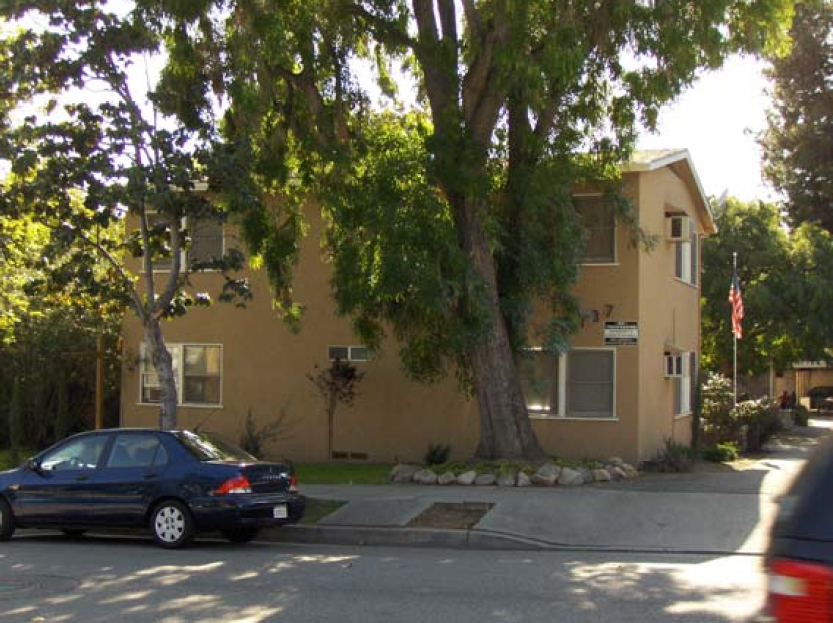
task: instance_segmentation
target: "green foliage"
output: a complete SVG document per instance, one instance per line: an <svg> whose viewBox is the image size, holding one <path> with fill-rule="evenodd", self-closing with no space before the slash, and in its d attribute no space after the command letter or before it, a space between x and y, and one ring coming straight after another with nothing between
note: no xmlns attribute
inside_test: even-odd
<svg viewBox="0 0 833 623"><path fill-rule="evenodd" d="M664 448L659 451L654 459L652 459L644 468L665 473L672 473L689 472L693 470L696 454L690 446L675 441L667 437L664 443Z"/></svg>
<svg viewBox="0 0 833 623"><path fill-rule="evenodd" d="M758 451L766 441L781 428L776 407L767 400L747 400L734 404L731 381L719 374L708 374L702 388L702 409L701 424L706 441L714 445L725 442L735 443L747 451Z"/></svg>
<svg viewBox="0 0 833 623"><path fill-rule="evenodd" d="M424 458L425 465L432 466L442 465L446 463L452 447L448 444L445 445L441 444L430 444Z"/></svg>
<svg viewBox="0 0 833 623"><path fill-rule="evenodd" d="M193 286L188 275L209 268L221 271L225 277L221 299L248 299L248 282L227 275L242 266L242 255L235 251L211 260L183 265L180 252L189 248L196 224L201 220L225 221L228 201L197 189L196 181L215 182L227 161L222 150L215 149L216 134L212 117L193 110L193 102L166 88L164 79L158 89L136 90L130 79L131 68L141 66L175 35L174 25L140 3L118 7L88 0L69 3L16 2L3 4L0 15L8 26L0 39L0 78L5 96L0 107L0 158L12 165L0 196L0 212L8 219L41 224L48 237L41 256L50 268L43 287L83 293L122 307L129 305L145 327L158 327L162 318L180 316L193 306L207 304L211 297ZM163 380L171 379L169 358L153 357L162 377L168 427L175 423L176 386ZM153 269L167 263L167 279L154 281ZM6 247L9 236L7 222L0 229L0 248ZM241 171L236 189L244 184L247 174ZM4 311L0 326L9 324L8 313ZM153 346L164 347L161 337Z"/></svg>
<svg viewBox="0 0 833 623"><path fill-rule="evenodd" d="M257 458L263 458L263 446L287 435L287 410L282 410L279 417L263 425L258 426L251 409L248 409L246 417L244 421L244 428L239 441L240 447Z"/></svg>
<svg viewBox="0 0 833 623"><path fill-rule="evenodd" d="M10 461L15 465L19 463L20 459L20 450L24 440L23 421L23 397L21 385L19 378L15 378L12 385L12 393L9 416Z"/></svg>
<svg viewBox="0 0 833 623"><path fill-rule="evenodd" d="M833 108L833 94L830 87L833 75L833 5L827 0L810 0L797 3L794 21L791 29L792 49L788 55L773 59L770 74L774 82L773 106L768 115L768 128L762 139L765 167L763 172L772 184L788 198L784 206L793 227L803 223L816 223L833 234L833 212L829 209L833 198L833 160L830 155L833 144L833 120L828 112Z"/></svg>
<svg viewBox="0 0 833 623"><path fill-rule="evenodd" d="M703 247L702 312L702 362L704 368L729 375L732 371L733 345L731 330L731 307L727 300L732 271L732 252L738 252L738 270L744 302L743 338L738 341L738 369L741 374L757 374L768 370L771 361L779 369L785 369L792 361L827 358L825 347L833 341L833 314L829 294L833 280L833 244L828 233L815 226L806 224L789 231L782 226L781 213L774 205L759 202L743 203L730 198L717 214L718 235L705 239Z"/></svg>
<svg viewBox="0 0 833 623"><path fill-rule="evenodd" d="M809 423L809 412L807 408L802 405L796 405L793 409L793 417L795 425L800 426L807 426Z"/></svg>
<svg viewBox="0 0 833 623"><path fill-rule="evenodd" d="M737 460L740 456L738 446L732 442L720 442L703 450L702 455L705 460L713 462L728 462Z"/></svg>

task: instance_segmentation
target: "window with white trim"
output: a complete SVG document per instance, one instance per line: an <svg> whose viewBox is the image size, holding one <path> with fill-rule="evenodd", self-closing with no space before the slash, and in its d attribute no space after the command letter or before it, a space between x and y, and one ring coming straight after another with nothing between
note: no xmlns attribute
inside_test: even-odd
<svg viewBox="0 0 833 623"><path fill-rule="evenodd" d="M571 417L614 418L615 350L575 350L570 352L567 373L567 412Z"/></svg>
<svg viewBox="0 0 833 623"><path fill-rule="evenodd" d="M224 225L220 220L204 218L183 218L181 226L187 229L190 240L187 250L183 248L181 255L181 263L183 267L191 266L196 262L202 262L222 258L226 250L225 244ZM169 253L167 256L156 253L153 258L154 266L154 272L166 272L172 269L172 258ZM148 211L147 215L149 227L154 227L168 218L158 213Z"/></svg>
<svg viewBox="0 0 833 623"><path fill-rule="evenodd" d="M688 240L675 242L675 276L679 279L692 285L698 285L699 263L699 236L693 220L688 220L689 225Z"/></svg>
<svg viewBox="0 0 833 623"><path fill-rule="evenodd" d="M518 366L520 374L522 390L528 411L532 415L559 415L559 370L561 357L540 349L527 349L518 359Z"/></svg>
<svg viewBox="0 0 833 623"><path fill-rule="evenodd" d="M526 405L530 415L610 419L615 418L615 349L580 349L576 348L564 355L559 356L541 349L529 349L518 358L518 366Z"/></svg>
<svg viewBox="0 0 833 623"><path fill-rule="evenodd" d="M616 259L615 247L616 237L616 225L613 207L608 199L603 195L599 194L573 195L573 204L582 224L586 228L587 238L584 253L580 263L590 264L614 263Z"/></svg>
<svg viewBox="0 0 833 623"><path fill-rule="evenodd" d="M362 345L355 345L351 346L328 346L328 359L331 361L345 361L362 362L371 361L373 357L370 349Z"/></svg>
<svg viewBox="0 0 833 623"><path fill-rule="evenodd" d="M188 344L166 344L168 352L171 353L173 372L177 388L177 404L196 405L220 405L222 401L222 345ZM142 343L141 350L140 381L140 403L154 404L161 402L162 390L158 375L155 370L147 346Z"/></svg>
<svg viewBox="0 0 833 623"><path fill-rule="evenodd" d="M697 362L697 355L693 352L683 352L678 355L680 363L680 375L673 379L674 385L674 411L675 415L687 415L692 413L693 408Z"/></svg>

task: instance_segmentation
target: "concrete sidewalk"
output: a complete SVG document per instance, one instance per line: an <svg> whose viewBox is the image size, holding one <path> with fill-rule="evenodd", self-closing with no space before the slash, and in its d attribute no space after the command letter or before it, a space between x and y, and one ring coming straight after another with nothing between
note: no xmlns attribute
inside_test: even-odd
<svg viewBox="0 0 833 623"><path fill-rule="evenodd" d="M571 488L555 487L502 488L469 486L367 485L302 485L302 492L310 498L341 500L348 503L313 526L292 526L263 535L267 540L362 545L406 545L482 549L567 549L758 555L764 553L769 527L777 507L776 498L785 490L818 440L831 431L831 421L816 419L809 427L797 428L772 441L763 456L737 464L734 469L723 466L701 465L700 470L687 474L647 474L633 480ZM440 530L409 528L408 523L436 502L487 502L495 505L471 530Z"/></svg>

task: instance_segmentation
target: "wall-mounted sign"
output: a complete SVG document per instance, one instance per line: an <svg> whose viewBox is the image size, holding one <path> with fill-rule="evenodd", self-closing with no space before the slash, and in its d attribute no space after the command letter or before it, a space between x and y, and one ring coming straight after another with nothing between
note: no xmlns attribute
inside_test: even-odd
<svg viewBox="0 0 833 623"><path fill-rule="evenodd" d="M638 344L639 331L637 322L605 322L604 333L604 345L634 345Z"/></svg>

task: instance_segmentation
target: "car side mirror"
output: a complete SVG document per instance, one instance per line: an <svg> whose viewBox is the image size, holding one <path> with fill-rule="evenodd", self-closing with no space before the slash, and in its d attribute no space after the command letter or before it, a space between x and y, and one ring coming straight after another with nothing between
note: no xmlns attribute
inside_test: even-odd
<svg viewBox="0 0 833 623"><path fill-rule="evenodd" d="M25 463L24 466L27 470L35 472L40 474L43 470L39 461L33 458L29 458Z"/></svg>

